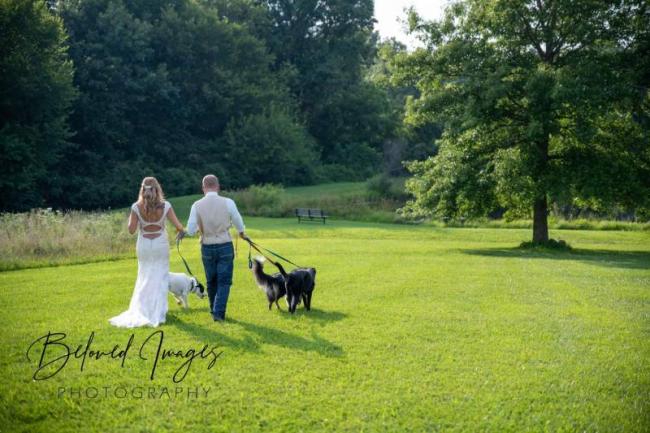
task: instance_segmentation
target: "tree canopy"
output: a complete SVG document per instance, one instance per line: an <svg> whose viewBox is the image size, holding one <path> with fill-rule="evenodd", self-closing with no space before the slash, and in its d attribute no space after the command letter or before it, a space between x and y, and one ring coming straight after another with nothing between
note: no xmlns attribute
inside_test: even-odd
<svg viewBox="0 0 650 433"><path fill-rule="evenodd" d="M251 183L278 182L287 185L344 179L364 179L379 169L383 142L397 126L385 91L365 79L367 67L373 61L376 38L372 31L373 0L346 1L168 0L153 2L135 2L124 0L3 0L2 146L7 170L0 174L4 210L21 210L44 204L67 208L94 208L125 205L133 199L139 179L147 175L159 176L167 193L174 195L198 192L200 177L207 172L219 173L226 187L245 187Z"/></svg>
<svg viewBox="0 0 650 433"><path fill-rule="evenodd" d="M401 58L398 75L403 82L414 83L421 95L409 102L409 115L413 122L441 121L445 128L437 156L409 165L414 177L407 185L415 197L406 210L411 213L466 217L484 215L504 207L510 215L534 215L533 240L538 243L548 240L547 216L550 203L578 203L595 208L613 205L648 207L650 197L650 153L648 129L648 33L650 17L646 1L498 0L469 0L452 3L441 21L423 22L415 13L410 16L411 27L426 42L426 47Z"/></svg>
<svg viewBox="0 0 650 433"><path fill-rule="evenodd" d="M69 146L70 132L67 121L67 117L76 94L73 84L73 66L67 52L66 35L61 20L48 12L45 2L37 0L25 0L17 1L1 0L0 5L0 164L2 171L0 178L0 208L23 210L51 203L52 195L61 190L62 179L54 169Z"/></svg>
<svg viewBox="0 0 650 433"><path fill-rule="evenodd" d="M258 124L260 133L278 120L271 115L273 106L286 107L279 122L300 130L302 126L294 117L295 105L282 76L271 69L273 58L263 43L244 27L221 17L216 9L188 0L148 3L117 0L82 0L63 3L60 11L70 35L71 54L76 66L76 82L82 95L71 118L78 148L68 154L69 186L59 201L70 207L83 203L92 208L107 203L124 203L133 193L133 187L146 173L154 173L163 179L168 194L184 194L196 191L198 179L207 172L219 173L227 186L240 186L251 177L249 172L278 170L286 174L282 180L291 183L299 180L290 164L304 165L308 172L314 163L309 151L297 152L293 160L269 158L257 161L256 166L241 164L239 148L247 152L263 151L258 142L232 142L233 135L226 133L251 117L268 122L268 126ZM107 191L105 184L114 185Z"/></svg>

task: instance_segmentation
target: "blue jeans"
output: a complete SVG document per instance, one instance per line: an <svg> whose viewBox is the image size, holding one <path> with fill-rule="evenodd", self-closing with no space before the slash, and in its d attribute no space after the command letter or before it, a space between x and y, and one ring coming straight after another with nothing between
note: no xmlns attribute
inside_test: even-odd
<svg viewBox="0 0 650 433"><path fill-rule="evenodd" d="M219 244L205 245L201 245L202 259L206 275L207 289L210 306L210 311L215 319L224 319L231 285L232 284L233 268L234 251L232 242Z"/></svg>

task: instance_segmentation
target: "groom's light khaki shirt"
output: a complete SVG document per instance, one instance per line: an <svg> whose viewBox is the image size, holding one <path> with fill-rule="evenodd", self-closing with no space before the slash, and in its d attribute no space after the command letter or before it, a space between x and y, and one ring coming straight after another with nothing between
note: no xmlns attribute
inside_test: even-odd
<svg viewBox="0 0 650 433"><path fill-rule="evenodd" d="M201 231L201 243L205 245L218 244L226 243L231 241L229 229L232 224L240 233L244 231L244 225L241 217L233 200L221 196L216 192L210 191L201 199L195 202L192 206L187 226L187 234L194 235L198 229Z"/></svg>

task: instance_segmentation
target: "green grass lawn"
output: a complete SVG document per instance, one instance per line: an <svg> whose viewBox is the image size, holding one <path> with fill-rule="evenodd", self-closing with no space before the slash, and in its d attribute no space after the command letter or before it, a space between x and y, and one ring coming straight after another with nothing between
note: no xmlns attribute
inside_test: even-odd
<svg viewBox="0 0 650 433"><path fill-rule="evenodd" d="M407 432L441 431L462 432L645 432L650 427L650 235L646 232L587 231L552 231L551 236L565 239L576 249L572 252L546 253L519 250L515 246L530 237L530 230L432 228L333 221L327 224L299 224L291 219L246 218L249 234L260 243L318 271L312 312L267 311L264 295L255 285L246 264L248 250L240 243L226 324L213 323L207 312L207 301L192 297L187 311L170 302L164 347L182 349L218 346L223 352L209 371L206 360L196 359L184 381L177 385L170 379L182 360L162 360L150 382L151 362L139 359L136 351L153 329L113 329L106 320L127 308L138 266L133 259L0 273L0 332L2 337L0 411L0 432L42 432ZM123 347L133 331L134 347L121 368L118 359L87 359L83 373L76 357L53 379L32 381L36 364L24 357L30 342L48 332L65 332L68 345L84 345L91 331L96 332L92 347L109 351L116 343ZM66 391L58 398L59 389L121 388L170 387L171 397L79 397ZM182 251L195 271L201 272L197 240L186 240ZM177 386L210 388L208 397L173 396ZM171 252L172 271L184 270L176 252Z"/></svg>

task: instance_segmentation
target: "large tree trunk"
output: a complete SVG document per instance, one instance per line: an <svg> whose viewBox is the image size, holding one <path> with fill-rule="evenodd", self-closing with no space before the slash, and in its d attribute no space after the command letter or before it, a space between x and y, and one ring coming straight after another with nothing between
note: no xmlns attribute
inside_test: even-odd
<svg viewBox="0 0 650 433"><path fill-rule="evenodd" d="M548 229L548 205L545 193L543 196L536 199L534 203L533 230L533 242L537 243L546 242L549 240Z"/></svg>

